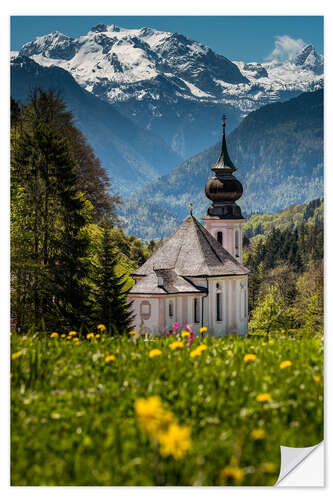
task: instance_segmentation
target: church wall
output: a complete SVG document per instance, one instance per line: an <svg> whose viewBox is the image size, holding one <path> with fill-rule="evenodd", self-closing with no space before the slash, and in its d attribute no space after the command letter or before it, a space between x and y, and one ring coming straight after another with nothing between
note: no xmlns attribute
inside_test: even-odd
<svg viewBox="0 0 333 500"><path fill-rule="evenodd" d="M238 277L226 278L225 277L209 279L209 299L210 311L208 329L215 336L224 336L230 334L247 335L248 328L247 309L247 276L242 276ZM222 316L221 321L217 320L217 302L216 295L217 291L222 294ZM220 288L215 288L218 283Z"/></svg>
<svg viewBox="0 0 333 500"><path fill-rule="evenodd" d="M236 220L216 219L204 219L206 228L213 237L217 240L217 233L221 231L223 235L223 242L222 246L235 258L242 264L242 225L245 221L245 219ZM236 249L236 244L235 246L236 239L235 235L238 230L238 252Z"/></svg>

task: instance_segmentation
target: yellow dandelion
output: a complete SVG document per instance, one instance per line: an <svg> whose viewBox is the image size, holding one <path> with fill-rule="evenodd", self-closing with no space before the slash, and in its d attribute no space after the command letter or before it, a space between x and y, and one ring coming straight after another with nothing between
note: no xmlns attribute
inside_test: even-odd
<svg viewBox="0 0 333 500"><path fill-rule="evenodd" d="M259 402L267 402L271 400L271 398L270 394L266 393L262 393L257 395L256 400Z"/></svg>
<svg viewBox="0 0 333 500"><path fill-rule="evenodd" d="M281 370L289 367L292 366L292 362L289 360L284 360L286 361L282 361L280 364L280 368Z"/></svg>
<svg viewBox="0 0 333 500"><path fill-rule="evenodd" d="M171 343L169 347L173 350L179 349L184 347L184 346L183 342L179 341L175 341Z"/></svg>
<svg viewBox="0 0 333 500"><path fill-rule="evenodd" d="M152 396L146 399L140 398L135 401L134 407L137 415L140 427L145 431L149 433L151 437L158 439L161 434L167 431L168 427L173 421L173 417L172 413L164 409L161 400L159 396Z"/></svg>
<svg viewBox="0 0 333 500"><path fill-rule="evenodd" d="M16 352L11 355L11 359L14 360L18 359L22 356L22 352L21 351L17 351L19 352Z"/></svg>
<svg viewBox="0 0 333 500"><path fill-rule="evenodd" d="M77 334L77 332L75 331L71 331L67 334L70 336L73 336Z"/></svg>
<svg viewBox="0 0 333 500"><path fill-rule="evenodd" d="M233 354L232 350L228 349L230 350L227 350L226 352L228 356L232 356Z"/></svg>
<svg viewBox="0 0 333 500"><path fill-rule="evenodd" d="M89 339L94 338L94 333L91 332L87 334L86 338Z"/></svg>
<svg viewBox="0 0 333 500"><path fill-rule="evenodd" d="M50 336L50 338L56 338L60 335L56 332L52 332Z"/></svg>
<svg viewBox="0 0 333 500"><path fill-rule="evenodd" d="M79 338L78 337L74 337L73 340L73 342L79 342Z"/></svg>
<svg viewBox="0 0 333 500"><path fill-rule="evenodd" d="M207 331L207 327L201 327L200 329L200 333L205 333Z"/></svg>
<svg viewBox="0 0 333 500"><path fill-rule="evenodd" d="M190 336L190 333L186 331L182 331L181 333L181 337L184 338Z"/></svg>
<svg viewBox="0 0 333 500"><path fill-rule="evenodd" d="M136 335L136 331L134 330L133 330L129 332L129 335L133 336Z"/></svg>
<svg viewBox="0 0 333 500"><path fill-rule="evenodd" d="M162 354L162 351L158 349L152 349L149 353L149 357L152 358L159 356Z"/></svg>
<svg viewBox="0 0 333 500"><path fill-rule="evenodd" d="M259 469L264 472L269 473L273 473L277 470L277 466L274 463L270 462L265 462L261 464L260 463Z"/></svg>
<svg viewBox="0 0 333 500"><path fill-rule="evenodd" d="M320 377L317 375L316 374L313 378L316 383L320 382Z"/></svg>
<svg viewBox="0 0 333 500"><path fill-rule="evenodd" d="M109 363L115 361L115 356L113 355L106 355L105 359L105 363Z"/></svg>
<svg viewBox="0 0 333 500"><path fill-rule="evenodd" d="M245 354L243 359L246 363L255 361L256 359L256 355L251 353L249 354Z"/></svg>
<svg viewBox="0 0 333 500"><path fill-rule="evenodd" d="M104 331L106 330L106 326L103 324L99 324L98 326L97 324L97 329L103 332Z"/></svg>
<svg viewBox="0 0 333 500"><path fill-rule="evenodd" d="M159 440L161 447L160 451L163 456L167 456L171 455L177 460L182 459L187 451L191 446L191 439L190 437L191 431L190 427L186 426L181 426L176 423L172 423L168 428L167 432L163 433L159 436Z"/></svg>
<svg viewBox="0 0 333 500"><path fill-rule="evenodd" d="M264 439L266 434L264 430L264 429L259 428L257 429L253 429L251 433L251 437L255 440L260 440Z"/></svg>
<svg viewBox="0 0 333 500"><path fill-rule="evenodd" d="M191 350L190 357L193 358L201 356L202 352L197 349L194 349L192 352Z"/></svg>
<svg viewBox="0 0 333 500"><path fill-rule="evenodd" d="M240 483L243 479L244 475L243 470L238 467L229 465L230 466L227 466L221 471L220 476L224 479L228 481L229 480Z"/></svg>
<svg viewBox="0 0 333 500"><path fill-rule="evenodd" d="M101 336L98 332L95 336L95 338L100 338Z"/></svg>
<svg viewBox="0 0 333 500"><path fill-rule="evenodd" d="M281 332L282 334L285 333L286 330L285 329L281 329Z"/></svg>
<svg viewBox="0 0 333 500"><path fill-rule="evenodd" d="M273 339L269 339L268 344L272 345L273 343L274 345L274 340Z"/></svg>
<svg viewBox="0 0 333 500"><path fill-rule="evenodd" d="M62 335L59 337L64 338L66 337L66 334L62 333L64 334L60 334Z"/></svg>

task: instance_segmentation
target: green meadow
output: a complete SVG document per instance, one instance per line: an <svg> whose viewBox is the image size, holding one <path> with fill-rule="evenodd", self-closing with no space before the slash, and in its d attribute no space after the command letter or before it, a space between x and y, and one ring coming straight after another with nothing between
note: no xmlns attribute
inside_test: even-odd
<svg viewBox="0 0 333 500"><path fill-rule="evenodd" d="M287 332L265 337L238 338L234 337L196 339L190 347L187 337L175 336L145 340L136 336L108 337L105 333L86 339L77 334L62 336L41 334L11 335L11 485L273 485L278 478L280 466L280 445L299 447L311 446L323 440L323 342L321 338L300 338ZM156 410L157 399L164 410Z"/></svg>

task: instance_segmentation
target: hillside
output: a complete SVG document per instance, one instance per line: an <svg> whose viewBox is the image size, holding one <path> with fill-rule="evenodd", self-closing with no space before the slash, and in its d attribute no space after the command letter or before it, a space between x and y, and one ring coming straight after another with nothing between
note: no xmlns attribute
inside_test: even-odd
<svg viewBox="0 0 333 500"><path fill-rule="evenodd" d="M237 169L236 176L243 183L244 193L239 203L245 213L260 212L275 212L295 203L299 204L323 196L323 90L310 93L305 93L285 103L277 103L265 106L249 114L227 139L229 153ZM220 143L182 163L165 176L155 180L138 190L134 197L143 203L147 201L157 204L182 219L186 216L188 202L193 201L195 215L199 218L205 214L208 204L204 191L205 184L212 175L211 168L218 157L220 149Z"/></svg>
<svg viewBox="0 0 333 500"><path fill-rule="evenodd" d="M74 115L77 127L82 131L104 167L112 178L115 189L125 194L157 176L167 172L180 161L180 157L170 149L163 140L147 130L138 128L131 120L123 116L114 106L99 99L79 86L70 73L56 66L46 67L41 66L28 57L18 56L11 59L11 94L14 99L22 103L27 102L31 91L37 87L46 90L52 89L59 92Z"/></svg>

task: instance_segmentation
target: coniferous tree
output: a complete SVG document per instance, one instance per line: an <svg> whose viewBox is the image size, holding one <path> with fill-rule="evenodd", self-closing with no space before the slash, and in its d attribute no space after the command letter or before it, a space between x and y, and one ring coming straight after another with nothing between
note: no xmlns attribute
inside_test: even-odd
<svg viewBox="0 0 333 500"><path fill-rule="evenodd" d="M106 225L102 229L102 236L100 248L98 254L98 261L96 266L94 280L95 290L93 294L93 315L96 323L103 323L111 334L118 333L120 334L127 333L131 327L133 313L129 309L130 305L127 301L127 295L123 290L124 280L124 276L117 277L115 270L117 262L117 256L114 251L109 229Z"/></svg>

